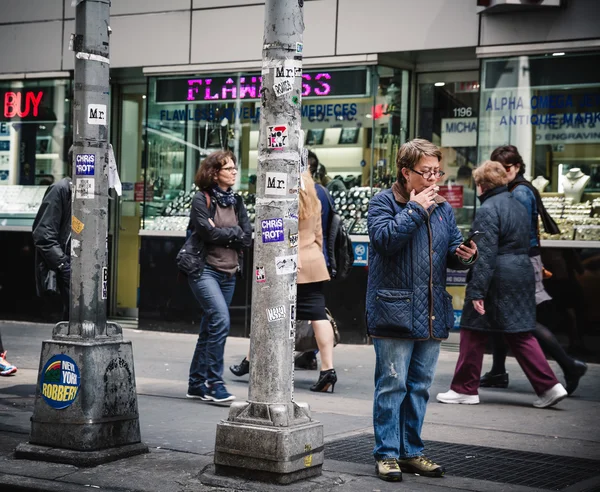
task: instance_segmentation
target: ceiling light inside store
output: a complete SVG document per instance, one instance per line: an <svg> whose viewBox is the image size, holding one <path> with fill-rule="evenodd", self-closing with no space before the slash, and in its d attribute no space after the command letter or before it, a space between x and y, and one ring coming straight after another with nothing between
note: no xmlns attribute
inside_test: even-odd
<svg viewBox="0 0 600 492"><path fill-rule="evenodd" d="M146 95L142 95L142 99L146 99L147 96Z"/></svg>
<svg viewBox="0 0 600 492"><path fill-rule="evenodd" d="M551 54L553 55L551 56L564 56L565 54L565 52L556 52Z"/></svg>
<svg viewBox="0 0 600 492"><path fill-rule="evenodd" d="M372 118L372 114L366 114L365 117L368 118Z"/></svg>
<svg viewBox="0 0 600 492"><path fill-rule="evenodd" d="M445 82L437 82L433 84L435 85L433 86L440 87L441 87L445 85Z"/></svg>

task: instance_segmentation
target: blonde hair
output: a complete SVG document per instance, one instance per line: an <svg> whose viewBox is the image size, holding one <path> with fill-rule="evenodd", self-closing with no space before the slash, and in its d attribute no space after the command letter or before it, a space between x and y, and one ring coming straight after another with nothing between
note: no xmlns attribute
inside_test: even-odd
<svg viewBox="0 0 600 492"><path fill-rule="evenodd" d="M320 213L319 207L320 203L318 196L317 196L315 184L309 172L305 171L302 175L302 179L304 184L304 190L300 186L299 193L299 219L306 219Z"/></svg>
<svg viewBox="0 0 600 492"><path fill-rule="evenodd" d="M480 186L483 191L485 191L508 184L508 176L505 169L498 161L487 160L473 171L473 178L476 184Z"/></svg>

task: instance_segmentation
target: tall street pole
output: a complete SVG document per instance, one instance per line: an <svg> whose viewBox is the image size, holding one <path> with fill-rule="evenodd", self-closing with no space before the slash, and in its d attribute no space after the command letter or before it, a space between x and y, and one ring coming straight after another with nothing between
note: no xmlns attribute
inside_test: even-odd
<svg viewBox="0 0 600 492"><path fill-rule="evenodd" d="M73 138L73 175L72 198L71 223L71 287L70 320L60 323L54 328L52 340L43 342L31 431L29 442L17 446L17 457L75 464L79 466L89 466L149 451L141 441L132 348L131 342L123 340L121 326L107 322L108 243L107 238L108 225L109 109L110 92L109 71L110 0L77 0L75 32L71 39L75 58Z"/></svg>
<svg viewBox="0 0 600 492"><path fill-rule="evenodd" d="M312 420L308 405L293 402L293 355L295 335L296 282L298 255L298 193L300 182L301 119L303 16L303 0L266 0L265 10L259 151L258 159L252 308L250 378L248 402L236 402L231 405L228 420L218 424L215 451L215 472L220 475L233 475L278 483L288 483L321 474L323 460L323 429L320 423Z"/></svg>

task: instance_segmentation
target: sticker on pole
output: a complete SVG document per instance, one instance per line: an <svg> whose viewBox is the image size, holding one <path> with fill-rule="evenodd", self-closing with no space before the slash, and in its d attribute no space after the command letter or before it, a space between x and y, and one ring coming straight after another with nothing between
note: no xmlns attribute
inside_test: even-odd
<svg viewBox="0 0 600 492"><path fill-rule="evenodd" d="M48 405L55 409L62 409L66 408L72 404L77 396L80 383L80 371L73 359L63 354L59 354L50 358L43 368L41 375L40 389L44 400Z"/></svg>
<svg viewBox="0 0 600 492"><path fill-rule="evenodd" d="M268 126L267 138L268 140L267 145L269 149L274 150L279 150L288 147L289 142L288 129L287 125L280 125Z"/></svg>
<svg viewBox="0 0 600 492"><path fill-rule="evenodd" d="M88 124L99 125L107 125L107 106L99 104L89 104L88 107L87 117Z"/></svg>
<svg viewBox="0 0 600 492"><path fill-rule="evenodd" d="M272 322L276 321L283 320L286 318L286 314L285 305L275 307L266 309L267 317L268 322Z"/></svg>
<svg viewBox="0 0 600 492"><path fill-rule="evenodd" d="M104 299L103 300L107 299L107 295L108 275L108 271L107 267L103 267L102 270L102 284L101 299Z"/></svg>
<svg viewBox="0 0 600 492"><path fill-rule="evenodd" d="M75 163L76 165L75 174L78 176L83 176L87 175L89 176L93 176L95 171L95 154L77 154Z"/></svg>
<svg viewBox="0 0 600 492"><path fill-rule="evenodd" d="M266 172L265 193L267 195L287 195L288 173L272 172Z"/></svg>
<svg viewBox="0 0 600 492"><path fill-rule="evenodd" d="M290 80L285 79L279 82L278 82L273 85L273 89L275 93L276 97L280 97L284 95L293 91L293 86Z"/></svg>
<svg viewBox="0 0 600 492"><path fill-rule="evenodd" d="M76 195L75 195L77 199L93 199L95 191L95 182L94 178L78 178L75 183Z"/></svg>
<svg viewBox="0 0 600 492"><path fill-rule="evenodd" d="M257 265L256 270L256 282L259 283L265 283L266 281L266 275L265 268Z"/></svg>
<svg viewBox="0 0 600 492"><path fill-rule="evenodd" d="M290 274L296 273L297 269L297 255L289 255L285 256L279 256L275 258L276 272L277 275L281 275Z"/></svg>
<svg viewBox="0 0 600 492"><path fill-rule="evenodd" d="M285 236L284 231L284 226L282 218L274 218L274 219L261 220L262 241L263 243L280 242L284 241Z"/></svg>
<svg viewBox="0 0 600 492"><path fill-rule="evenodd" d="M85 226L84 223L74 216L72 216L72 229L75 233L80 234L83 230Z"/></svg>

